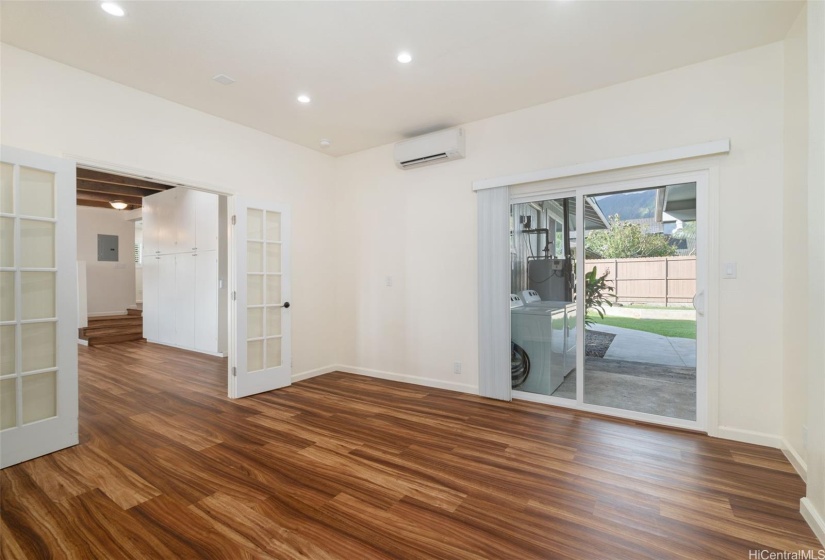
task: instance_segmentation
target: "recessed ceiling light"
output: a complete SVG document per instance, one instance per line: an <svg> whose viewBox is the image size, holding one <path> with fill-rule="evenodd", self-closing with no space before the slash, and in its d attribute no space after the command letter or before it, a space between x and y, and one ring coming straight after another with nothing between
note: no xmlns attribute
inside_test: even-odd
<svg viewBox="0 0 825 560"><path fill-rule="evenodd" d="M412 61L412 57L410 53L405 51L400 53L399 53L397 57L398 62L405 64L409 63Z"/></svg>
<svg viewBox="0 0 825 560"><path fill-rule="evenodd" d="M233 84L236 80L224 74L220 74L213 76L213 80L223 85L229 85Z"/></svg>
<svg viewBox="0 0 825 560"><path fill-rule="evenodd" d="M302 94L297 97L298 102L305 104L310 103L311 99L308 95Z"/></svg>
<svg viewBox="0 0 825 560"><path fill-rule="evenodd" d="M126 13L124 9L117 4L113 2L102 2L100 5L103 10L109 14L118 17L123 17Z"/></svg>

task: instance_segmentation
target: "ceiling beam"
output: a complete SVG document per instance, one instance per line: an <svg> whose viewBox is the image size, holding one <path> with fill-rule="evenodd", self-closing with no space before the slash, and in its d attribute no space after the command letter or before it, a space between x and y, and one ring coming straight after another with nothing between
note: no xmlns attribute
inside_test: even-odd
<svg viewBox="0 0 825 560"><path fill-rule="evenodd" d="M129 204L140 206L142 206L142 198L129 196L98 193L82 191L77 191L77 200L98 201L108 203L114 200L121 200Z"/></svg>
<svg viewBox="0 0 825 560"><path fill-rule="evenodd" d="M89 181L120 186L129 186L152 190L157 192L167 190L176 186L159 183L147 180L133 178L81 168L77 168L77 178Z"/></svg>
<svg viewBox="0 0 825 560"><path fill-rule="evenodd" d="M159 191L129 186L121 186L91 181L90 180L77 178L77 190L89 192L104 193L115 195L142 197L155 194Z"/></svg>

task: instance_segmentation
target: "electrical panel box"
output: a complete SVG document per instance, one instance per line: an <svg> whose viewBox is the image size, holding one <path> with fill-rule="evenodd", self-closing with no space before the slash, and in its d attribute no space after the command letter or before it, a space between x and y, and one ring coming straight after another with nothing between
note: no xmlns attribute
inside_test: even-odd
<svg viewBox="0 0 825 560"><path fill-rule="evenodd" d="M112 235L98 234L98 261L106 261L115 262L119 261L118 246L118 235Z"/></svg>

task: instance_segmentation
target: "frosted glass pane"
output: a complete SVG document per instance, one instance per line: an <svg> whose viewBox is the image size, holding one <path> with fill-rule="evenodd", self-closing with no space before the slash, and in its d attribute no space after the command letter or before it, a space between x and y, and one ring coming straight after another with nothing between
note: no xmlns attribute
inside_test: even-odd
<svg viewBox="0 0 825 560"><path fill-rule="evenodd" d="M15 291L14 272L0 272L0 321L10 321L15 320Z"/></svg>
<svg viewBox="0 0 825 560"><path fill-rule="evenodd" d="M14 267L14 218L0 218L0 266L5 267Z"/></svg>
<svg viewBox="0 0 825 560"><path fill-rule="evenodd" d="M5 163L1 163L0 166L0 212L12 214L14 213L13 204L13 165Z"/></svg>
<svg viewBox="0 0 825 560"><path fill-rule="evenodd" d="M276 212L266 212L266 241L281 241L281 214Z"/></svg>
<svg viewBox="0 0 825 560"><path fill-rule="evenodd" d="M281 338L272 338L266 340L266 368L277 367L281 365Z"/></svg>
<svg viewBox="0 0 825 560"><path fill-rule="evenodd" d="M13 374L16 370L16 346L15 341L16 333L14 324L13 325L0 326L0 375Z"/></svg>
<svg viewBox="0 0 825 560"><path fill-rule="evenodd" d="M266 336L270 336L281 335L281 307L268 307L267 310Z"/></svg>
<svg viewBox="0 0 825 560"><path fill-rule="evenodd" d="M281 303L281 275L268 275L266 278L266 304L272 304Z"/></svg>
<svg viewBox="0 0 825 560"><path fill-rule="evenodd" d="M263 222L263 211L256 209L247 209L247 238L249 239L262 240L264 231Z"/></svg>
<svg viewBox="0 0 825 560"><path fill-rule="evenodd" d="M263 243L259 242L249 241L247 244L247 272L263 272Z"/></svg>
<svg viewBox="0 0 825 560"><path fill-rule="evenodd" d="M21 351L22 355L22 372L32 371L49 368L56 367L56 322L25 324L21 325L22 339Z"/></svg>
<svg viewBox="0 0 825 560"><path fill-rule="evenodd" d="M281 272L281 245L278 243L267 243L267 255L266 272L271 273L277 273Z"/></svg>
<svg viewBox="0 0 825 560"><path fill-rule="evenodd" d="M264 335L263 330L263 308L251 308L247 310L247 339L259 338L263 338Z"/></svg>
<svg viewBox="0 0 825 560"><path fill-rule="evenodd" d="M56 372L49 372L22 378L22 415L24 424L56 416Z"/></svg>
<svg viewBox="0 0 825 560"><path fill-rule="evenodd" d="M20 197L18 214L20 215L55 218L54 205L54 174L52 173L24 167L20 167Z"/></svg>
<svg viewBox="0 0 825 560"><path fill-rule="evenodd" d="M251 274L247 276L247 305L260 305L264 304L263 293L263 275L253 275Z"/></svg>
<svg viewBox="0 0 825 560"><path fill-rule="evenodd" d="M247 342L247 347L248 357L247 368L248 372L258 371L263 369L263 362L264 364L263 353L264 346L262 340L255 341L251 341Z"/></svg>
<svg viewBox="0 0 825 560"><path fill-rule="evenodd" d="M23 320L55 317L55 272L21 272L22 307L21 315Z"/></svg>
<svg viewBox="0 0 825 560"><path fill-rule="evenodd" d="M0 429L4 429L16 426L16 379L7 379L0 381Z"/></svg>
<svg viewBox="0 0 825 560"><path fill-rule="evenodd" d="M50 222L44 222L20 219L21 251L20 266L24 268L55 268L55 224Z"/></svg>

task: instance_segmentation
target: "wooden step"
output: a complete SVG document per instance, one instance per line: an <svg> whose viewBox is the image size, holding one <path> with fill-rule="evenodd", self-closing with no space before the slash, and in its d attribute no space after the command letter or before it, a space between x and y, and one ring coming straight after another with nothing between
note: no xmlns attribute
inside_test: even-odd
<svg viewBox="0 0 825 560"><path fill-rule="evenodd" d="M125 316L116 320L104 320L106 321L88 320L88 328L112 328L122 326L130 326L141 325L143 324L142 317L129 317Z"/></svg>
<svg viewBox="0 0 825 560"><path fill-rule="evenodd" d="M101 336L91 338L88 340L89 346L99 346L108 344L132 341L145 340L141 334L127 334L123 335Z"/></svg>
<svg viewBox="0 0 825 560"><path fill-rule="evenodd" d="M137 333L142 334L143 330L142 325L133 325L131 326L110 327L90 328L88 327L82 330L82 338L88 339L92 337L101 336L133 334Z"/></svg>
<svg viewBox="0 0 825 560"><path fill-rule="evenodd" d="M129 316L142 317L142 309L134 308L130 308L128 309L127 310L127 315Z"/></svg>

